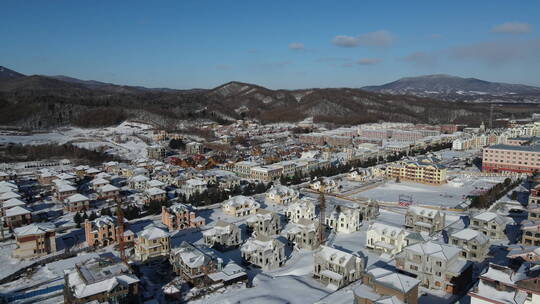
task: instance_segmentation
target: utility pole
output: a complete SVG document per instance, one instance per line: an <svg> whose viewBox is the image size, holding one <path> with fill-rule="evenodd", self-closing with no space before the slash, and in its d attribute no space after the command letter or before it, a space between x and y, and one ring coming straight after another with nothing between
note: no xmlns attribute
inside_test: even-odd
<svg viewBox="0 0 540 304"><path fill-rule="evenodd" d="M493 127L493 114L494 106L493 102L490 106L490 115L489 128L492 129Z"/></svg>
<svg viewBox="0 0 540 304"><path fill-rule="evenodd" d="M325 215L326 203L324 193L324 186L322 183L322 179L321 181L320 180L321 184L319 191L319 207L320 211L319 218L320 225L319 230L319 241L320 245L323 245L325 241Z"/></svg>
<svg viewBox="0 0 540 304"><path fill-rule="evenodd" d="M127 261L125 253L124 232L124 221L123 212L121 206L121 201L116 203L117 209L117 230L118 228L117 235L120 255L120 259L127 265Z"/></svg>

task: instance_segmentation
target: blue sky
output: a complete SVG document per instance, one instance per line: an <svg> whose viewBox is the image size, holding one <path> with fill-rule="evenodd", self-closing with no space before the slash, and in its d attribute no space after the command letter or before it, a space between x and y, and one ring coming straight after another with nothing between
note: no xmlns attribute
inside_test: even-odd
<svg viewBox="0 0 540 304"><path fill-rule="evenodd" d="M380 84L408 76L439 73L497 81L528 84L540 86L540 1L372 1L233 1L7 1L0 2L0 65L28 74L66 75L82 79L90 79L121 84L177 88L211 88L232 80L254 83L272 88L351 87Z"/></svg>

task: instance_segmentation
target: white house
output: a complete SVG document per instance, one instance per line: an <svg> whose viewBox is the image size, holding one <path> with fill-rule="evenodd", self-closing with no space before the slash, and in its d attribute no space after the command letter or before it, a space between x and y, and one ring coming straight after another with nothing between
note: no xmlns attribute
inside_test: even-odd
<svg viewBox="0 0 540 304"><path fill-rule="evenodd" d="M408 246L407 237L410 233L403 228L379 222L375 222L369 225L367 232L366 237L366 247L385 253L392 255L394 255L402 251L404 247Z"/></svg>

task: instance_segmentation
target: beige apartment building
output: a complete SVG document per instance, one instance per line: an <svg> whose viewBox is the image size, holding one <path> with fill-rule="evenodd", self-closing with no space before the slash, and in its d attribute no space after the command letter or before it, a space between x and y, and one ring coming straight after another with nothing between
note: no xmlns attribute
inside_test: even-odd
<svg viewBox="0 0 540 304"><path fill-rule="evenodd" d="M165 257L169 256L171 248L170 243L170 235L168 232L161 228L152 225L147 227L142 231L138 233L137 238L135 241L135 256L138 260L143 261L153 258Z"/></svg>
<svg viewBox="0 0 540 304"><path fill-rule="evenodd" d="M28 258L32 258L41 256L56 252L55 226L51 223L35 223L14 229L14 235L16 240L17 246L12 253L13 257L23 259Z"/></svg>
<svg viewBox="0 0 540 304"><path fill-rule="evenodd" d="M178 230L201 227L205 225L205 219L197 216L195 212L190 210L186 205L180 203L176 203L169 207L163 206L161 214L162 223L168 227L169 231Z"/></svg>

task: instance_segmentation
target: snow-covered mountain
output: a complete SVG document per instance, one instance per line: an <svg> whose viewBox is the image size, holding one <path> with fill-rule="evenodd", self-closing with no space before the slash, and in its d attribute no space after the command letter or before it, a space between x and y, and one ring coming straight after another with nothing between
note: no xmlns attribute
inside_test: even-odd
<svg viewBox="0 0 540 304"><path fill-rule="evenodd" d="M22 74L9 69L2 66L0 66L0 79L12 79L16 78L23 77L26 76Z"/></svg>
<svg viewBox="0 0 540 304"><path fill-rule="evenodd" d="M536 87L519 84L512 84L486 81L474 78L464 78L455 76L440 74L415 77L406 77L393 82L377 86L369 86L361 88L370 91L396 95L411 95L441 99L449 101L486 102L540 102L540 88Z"/></svg>

